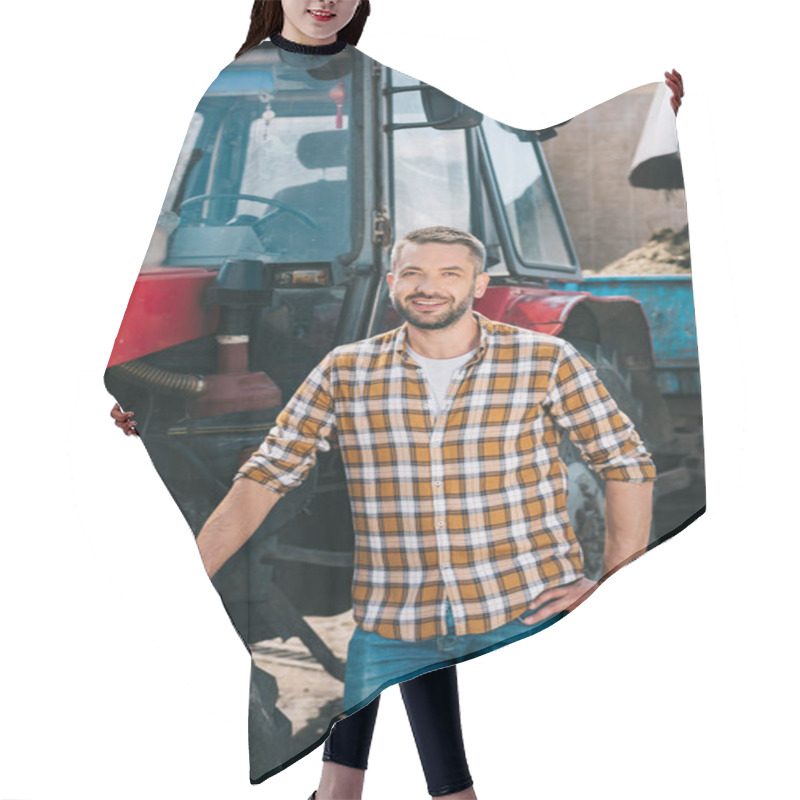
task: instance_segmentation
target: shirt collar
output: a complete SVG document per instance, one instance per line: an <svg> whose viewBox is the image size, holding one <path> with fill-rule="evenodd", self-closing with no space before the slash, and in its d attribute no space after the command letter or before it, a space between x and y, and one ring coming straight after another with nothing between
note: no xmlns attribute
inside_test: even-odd
<svg viewBox="0 0 800 800"><path fill-rule="evenodd" d="M486 317L473 309L472 313L479 325L480 331L480 338L478 346L473 356L465 366L469 366L482 360L489 347L490 341L490 327L491 321ZM410 362L416 364L408 352L407 347L407 340L408 322L404 322L397 330L394 349L397 356L405 363Z"/></svg>

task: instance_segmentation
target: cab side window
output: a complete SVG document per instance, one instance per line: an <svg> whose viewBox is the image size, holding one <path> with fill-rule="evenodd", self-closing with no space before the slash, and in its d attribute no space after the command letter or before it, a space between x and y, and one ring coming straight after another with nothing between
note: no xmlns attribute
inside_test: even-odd
<svg viewBox="0 0 800 800"><path fill-rule="evenodd" d="M522 140L510 129L485 116L481 129L513 244L521 261L528 264L542 263L568 267L571 261L551 189L532 142Z"/></svg>
<svg viewBox="0 0 800 800"><path fill-rule="evenodd" d="M391 212L396 239L412 230L433 225L444 225L470 230L470 188L466 138L465 130L440 130L428 127L395 129L390 138ZM392 93L392 124L424 123L426 121L420 91ZM392 87L419 86L420 82L396 71L391 71Z"/></svg>

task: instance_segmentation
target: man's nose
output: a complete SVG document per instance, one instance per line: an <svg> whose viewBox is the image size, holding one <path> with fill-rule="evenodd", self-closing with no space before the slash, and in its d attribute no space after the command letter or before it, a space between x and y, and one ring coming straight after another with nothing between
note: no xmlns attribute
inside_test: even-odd
<svg viewBox="0 0 800 800"><path fill-rule="evenodd" d="M417 282L416 289L419 292L430 294L434 294L439 290L435 278L432 276L424 275L420 275Z"/></svg>

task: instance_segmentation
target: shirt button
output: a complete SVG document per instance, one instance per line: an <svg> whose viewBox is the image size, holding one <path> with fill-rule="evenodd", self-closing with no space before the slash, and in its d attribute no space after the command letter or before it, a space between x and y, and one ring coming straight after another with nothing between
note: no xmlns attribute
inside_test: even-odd
<svg viewBox="0 0 800 800"><path fill-rule="evenodd" d="M438 487L441 486L441 481L435 481L434 484L434 486Z"/></svg>
<svg viewBox="0 0 800 800"><path fill-rule="evenodd" d="M441 528L444 526L444 522L440 521L438 522L437 523L437 528Z"/></svg>

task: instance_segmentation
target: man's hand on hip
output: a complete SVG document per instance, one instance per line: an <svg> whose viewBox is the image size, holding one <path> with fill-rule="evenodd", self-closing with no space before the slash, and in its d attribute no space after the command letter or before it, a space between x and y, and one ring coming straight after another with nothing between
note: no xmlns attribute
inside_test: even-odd
<svg viewBox="0 0 800 800"><path fill-rule="evenodd" d="M555 614L564 611L571 611L595 591L599 584L586 578L582 578L573 583L549 589L543 592L534 599L531 609L537 612L519 621L527 625L534 625Z"/></svg>

